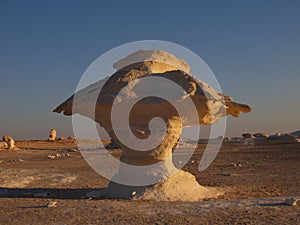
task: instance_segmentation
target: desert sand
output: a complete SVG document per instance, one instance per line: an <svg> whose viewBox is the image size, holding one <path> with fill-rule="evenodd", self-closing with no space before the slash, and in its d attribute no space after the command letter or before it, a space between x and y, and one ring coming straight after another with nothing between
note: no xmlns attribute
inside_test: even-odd
<svg viewBox="0 0 300 225"><path fill-rule="evenodd" d="M96 173L86 163L77 149L76 144L68 141L16 141L16 145L20 150L16 151L6 150L0 150L0 198L0 218L1 224L154 224L295 224L300 224L300 206L290 206L282 204L287 197L300 198L300 170L299 166L300 154L300 143L285 139L242 139L224 142L216 159L206 171L198 172L198 164L205 147L205 143L200 144L190 161L183 169L193 174L201 185L208 187L214 187L223 189L225 194L213 199L208 198L198 202L169 202L159 201L92 199L85 198L85 194L91 191L106 188L109 182ZM181 154L173 155L173 162L175 166L180 164L180 156L185 154L185 148L182 148ZM121 149L111 149L110 153L117 157L121 157ZM56 207L46 208L48 202L57 202Z"/></svg>

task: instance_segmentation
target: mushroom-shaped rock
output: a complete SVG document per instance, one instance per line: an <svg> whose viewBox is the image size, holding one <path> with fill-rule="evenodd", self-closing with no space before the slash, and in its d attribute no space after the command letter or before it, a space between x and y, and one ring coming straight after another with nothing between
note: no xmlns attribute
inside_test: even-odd
<svg viewBox="0 0 300 225"><path fill-rule="evenodd" d="M119 69L112 76L97 82L76 93L56 108L54 112L70 115L77 113L88 117L96 121L104 128L111 138L122 150L121 161L134 166L146 166L164 161L159 171L149 172L150 176L157 176L169 178L157 184L137 187L122 185L111 182L107 190L101 193L102 197L151 199L156 200L173 200L196 201L210 196L207 189L199 185L194 176L186 172L176 169L170 159L173 150L176 146L181 134L183 127L196 126L204 124L212 124L217 122L223 117L227 115L238 117L241 112L250 112L251 108L247 105L234 102L230 97L216 91L207 84L194 77L189 71L189 65L184 61L167 52L150 50L142 50L134 53L114 64L114 68ZM132 132L138 139L148 139L154 137L154 144L147 146L148 151L138 151L122 141ZM178 187L184 194L178 194L178 192L170 189L173 185ZM153 120L156 116L162 119L153 127ZM124 122L127 118L130 126L129 131ZM128 106L132 106L131 111L126 114ZM176 170L176 175L168 176L171 172ZM165 125L164 129L160 126L163 120ZM122 175L122 167L119 172L116 176ZM97 192L92 197L100 197ZM132 196L133 189L136 194Z"/></svg>

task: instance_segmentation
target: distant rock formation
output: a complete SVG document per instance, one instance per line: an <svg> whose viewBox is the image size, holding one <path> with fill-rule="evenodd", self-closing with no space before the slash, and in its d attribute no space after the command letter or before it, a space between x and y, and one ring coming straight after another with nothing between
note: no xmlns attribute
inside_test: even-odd
<svg viewBox="0 0 300 225"><path fill-rule="evenodd" d="M70 142L76 142L76 141L75 137L71 136L70 136L66 139Z"/></svg>
<svg viewBox="0 0 300 225"><path fill-rule="evenodd" d="M58 140L56 141L66 141L66 138L62 137L60 137L56 139Z"/></svg>
<svg viewBox="0 0 300 225"><path fill-rule="evenodd" d="M243 133L242 136L244 138L255 138L255 136L250 133Z"/></svg>
<svg viewBox="0 0 300 225"><path fill-rule="evenodd" d="M9 136L6 135L2 137L2 139L5 143L6 142L13 137Z"/></svg>
<svg viewBox="0 0 300 225"><path fill-rule="evenodd" d="M48 141L55 141L56 139L57 133L55 129L51 129L50 131L50 135L49 136Z"/></svg>
<svg viewBox="0 0 300 225"><path fill-rule="evenodd" d="M252 135L256 138L267 138L270 136L268 134L262 133L256 133Z"/></svg>
<svg viewBox="0 0 300 225"><path fill-rule="evenodd" d="M7 149L8 147L7 143L4 141L0 141L0 149Z"/></svg>
<svg viewBox="0 0 300 225"><path fill-rule="evenodd" d="M281 143L285 142L289 142L293 143L294 142L300 142L300 136L298 136L300 133L300 131L294 131L296 132L287 133L283 134L279 132L276 133L272 135L270 135L263 133L253 133L255 134L247 133L243 133L242 136L243 138L248 139L253 139L258 142L266 140L272 141L276 141Z"/></svg>
<svg viewBox="0 0 300 225"><path fill-rule="evenodd" d="M284 134L276 133L275 135L271 135L267 138L270 140L279 140L283 141L296 142L300 142L300 138L294 135L290 134Z"/></svg>
<svg viewBox="0 0 300 225"><path fill-rule="evenodd" d="M10 136L3 136L2 140L7 144L7 148L11 150L13 150L17 147L15 147L15 143L14 139Z"/></svg>

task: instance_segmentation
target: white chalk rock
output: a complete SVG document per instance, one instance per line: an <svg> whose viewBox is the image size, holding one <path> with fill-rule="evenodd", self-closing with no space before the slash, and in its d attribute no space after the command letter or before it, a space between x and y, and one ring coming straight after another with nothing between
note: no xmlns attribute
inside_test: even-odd
<svg viewBox="0 0 300 225"><path fill-rule="evenodd" d="M0 144L0 149L7 149L8 147L7 143L3 141L1 141Z"/></svg>
<svg viewBox="0 0 300 225"><path fill-rule="evenodd" d="M140 50L138 51L133 53L113 64L113 68L117 69L118 70L125 68L129 69L133 69L136 67L141 70L141 65L140 67L139 63L143 62L143 68L150 72L155 73L161 73L167 71L173 70L177 70L179 69L187 73L191 72L190 71L190 66L182 59L178 58L172 54L161 50ZM151 61L156 63L145 63L147 62L151 62Z"/></svg>
<svg viewBox="0 0 300 225"><path fill-rule="evenodd" d="M256 138L267 138L270 136L268 134L262 133L256 133L252 135Z"/></svg>
<svg viewBox="0 0 300 225"><path fill-rule="evenodd" d="M55 129L51 129L50 131L50 135L49 136L48 141L55 141L56 139L57 133Z"/></svg>
<svg viewBox="0 0 300 225"><path fill-rule="evenodd" d="M250 133L244 133L242 134L243 138L254 138L254 136Z"/></svg>
<svg viewBox="0 0 300 225"><path fill-rule="evenodd" d="M5 147L11 150L15 149L15 143L14 139L10 136L3 136L3 138L2 138L5 143L6 141L7 147Z"/></svg>
<svg viewBox="0 0 300 225"><path fill-rule="evenodd" d="M212 124L220 121L223 116L230 115L238 117L241 112L247 113L251 111L251 106L235 102L230 97L218 92L207 84L193 76L187 63L171 54L163 51L141 50L115 63L114 66L118 71L108 78L99 81L78 92L56 108L54 111L58 113L62 112L66 115L72 115L77 113L95 120L100 126L104 128L111 138L122 150L121 161L126 164L137 166L144 166L159 163L159 167L139 172L136 176L151 180L156 179L162 181L156 184L143 186L129 185L120 185L111 181L106 191L88 193L87 197L95 197L122 198L129 199L136 198L148 200L175 201L197 201L210 196L217 196L219 192L211 189L202 187L192 174L176 169L170 157L182 133L182 129L186 127ZM149 151L136 151L120 141L120 137L128 137L128 131L121 122L124 117L124 106L129 106L134 103L134 110L131 111L129 120L131 130L134 136L143 139L153 132L155 145L148 144ZM155 128L149 131L149 120L155 116L165 121L165 129ZM121 167L115 177L128 176ZM155 97L152 93L158 93L163 99ZM114 106L115 112L114 118L112 118L112 106ZM146 94L149 98L138 99ZM116 122L117 126L113 127L112 121ZM113 120L121 117L120 121ZM133 189L136 193L132 197Z"/></svg>
<svg viewBox="0 0 300 225"><path fill-rule="evenodd" d="M47 209L48 208L56 207L57 206L57 202L48 202L46 205Z"/></svg>
<svg viewBox="0 0 300 225"><path fill-rule="evenodd" d="M15 143L13 138L10 138L7 143L8 144L8 148L11 150L15 149Z"/></svg>

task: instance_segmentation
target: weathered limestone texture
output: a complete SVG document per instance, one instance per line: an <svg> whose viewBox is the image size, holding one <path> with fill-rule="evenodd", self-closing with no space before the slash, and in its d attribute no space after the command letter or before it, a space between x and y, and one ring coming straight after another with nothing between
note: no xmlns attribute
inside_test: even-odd
<svg viewBox="0 0 300 225"><path fill-rule="evenodd" d="M103 198L147 199L151 200L174 201L198 201L205 198L218 196L221 192L213 188L206 188L200 185L192 174L179 170L173 174L176 169L170 159L173 150L176 146L184 127L197 126L204 124L212 124L217 122L223 117L227 115L238 117L241 112L250 112L251 108L247 105L234 102L230 97L216 91L207 84L196 78L190 72L190 66L184 61L167 52L148 50L140 50L115 63L114 68L118 69L112 76L97 82L78 92L56 108L54 112L72 115L77 113L91 118L97 122L105 129L112 139L122 150L121 161L130 165L139 166L151 165L155 163L164 162L160 171L150 171L150 175L169 178L153 185L143 186L128 186L111 182L106 190L88 193L88 197ZM122 103L130 104L135 102L134 107L130 112L129 122L132 134L139 139L145 139L152 135L149 126L151 119L155 117L161 118L167 127L161 138L160 144L148 151L137 151L122 143L116 133L116 129L126 136L126 132L122 126L114 127L111 117L112 108L116 107L116 118L125 118ZM137 101L137 99L145 93L154 93L162 93L168 96L168 101L153 96ZM170 81L182 88L181 92L173 93L170 85ZM144 82L145 78L154 78L159 78L159 82ZM189 101L193 102L194 111L189 107ZM116 176L122 175L122 167ZM91 103L90 99L95 99L95 105ZM177 108L181 110L179 114Z"/></svg>

